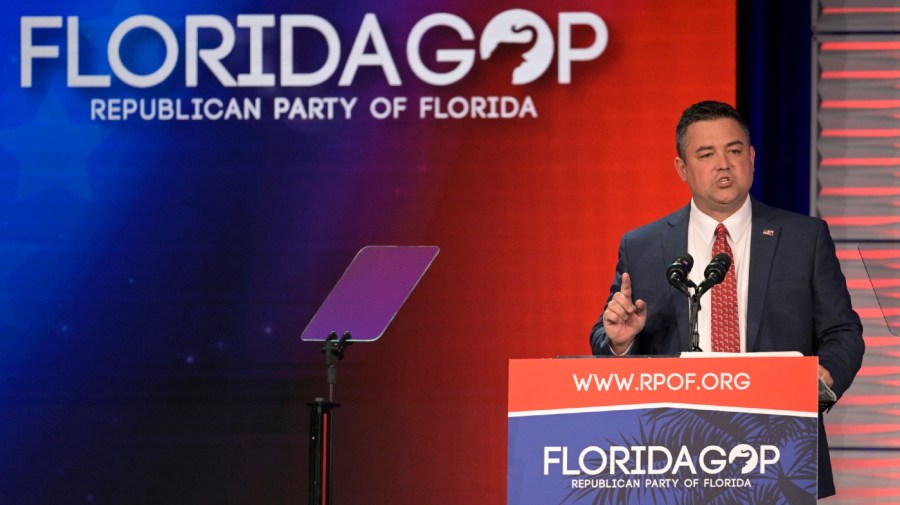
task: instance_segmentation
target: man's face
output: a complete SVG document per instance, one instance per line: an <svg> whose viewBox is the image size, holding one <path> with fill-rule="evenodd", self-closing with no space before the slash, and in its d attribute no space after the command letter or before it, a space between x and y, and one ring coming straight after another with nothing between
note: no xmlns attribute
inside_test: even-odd
<svg viewBox="0 0 900 505"><path fill-rule="evenodd" d="M687 128L684 150L684 158L676 157L675 167L681 179L688 183L695 203L701 211L721 222L741 207L746 199L752 184L754 167L755 153L739 123L729 118L694 122Z"/></svg>

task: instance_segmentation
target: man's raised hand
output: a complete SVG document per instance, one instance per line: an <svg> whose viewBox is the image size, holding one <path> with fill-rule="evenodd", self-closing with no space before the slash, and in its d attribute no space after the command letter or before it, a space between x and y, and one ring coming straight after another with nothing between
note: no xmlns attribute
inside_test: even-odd
<svg viewBox="0 0 900 505"><path fill-rule="evenodd" d="M630 275L623 272L620 291L614 294L603 314L603 323L612 351L616 354L623 354L628 348L635 337L643 328L646 322L647 312L647 305L642 299L632 303L632 289Z"/></svg>

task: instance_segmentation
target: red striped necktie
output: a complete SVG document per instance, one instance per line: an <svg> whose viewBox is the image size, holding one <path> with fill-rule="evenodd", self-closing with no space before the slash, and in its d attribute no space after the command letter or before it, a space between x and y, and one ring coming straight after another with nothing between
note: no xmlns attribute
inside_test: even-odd
<svg viewBox="0 0 900 505"><path fill-rule="evenodd" d="M727 240L728 231L724 225L720 223L716 227L712 253L713 257L720 253L726 253L731 260L731 267L728 269L724 281L711 289L711 336L713 352L740 352L740 338L737 301L737 291L734 260L732 252Z"/></svg>

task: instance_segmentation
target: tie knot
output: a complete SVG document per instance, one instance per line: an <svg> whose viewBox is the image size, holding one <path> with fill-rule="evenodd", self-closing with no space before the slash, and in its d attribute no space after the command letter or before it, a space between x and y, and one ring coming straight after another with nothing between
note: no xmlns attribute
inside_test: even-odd
<svg viewBox="0 0 900 505"><path fill-rule="evenodd" d="M716 226L715 233L716 238L721 238L726 236L728 232L727 229L724 224L720 223Z"/></svg>

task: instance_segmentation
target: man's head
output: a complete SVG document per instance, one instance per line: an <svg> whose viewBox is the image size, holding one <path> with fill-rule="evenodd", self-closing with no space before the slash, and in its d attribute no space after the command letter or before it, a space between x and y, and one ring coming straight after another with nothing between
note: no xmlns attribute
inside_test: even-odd
<svg viewBox="0 0 900 505"><path fill-rule="evenodd" d="M707 101L693 105L685 110L676 129L676 144L679 156L675 158L675 167L679 177L689 185L694 201L699 210L721 222L741 207L746 199L752 184L755 156L755 151L749 143L749 136L746 124L734 108L724 103Z"/></svg>
<svg viewBox="0 0 900 505"><path fill-rule="evenodd" d="M699 121L705 121L717 119L730 118L735 120L743 130L746 137L747 144L749 145L750 139L749 127L742 117L739 112L730 105L726 103L714 101L702 101L691 106L684 110L680 119L676 127L676 147L678 155L684 159L685 139L689 125Z"/></svg>

